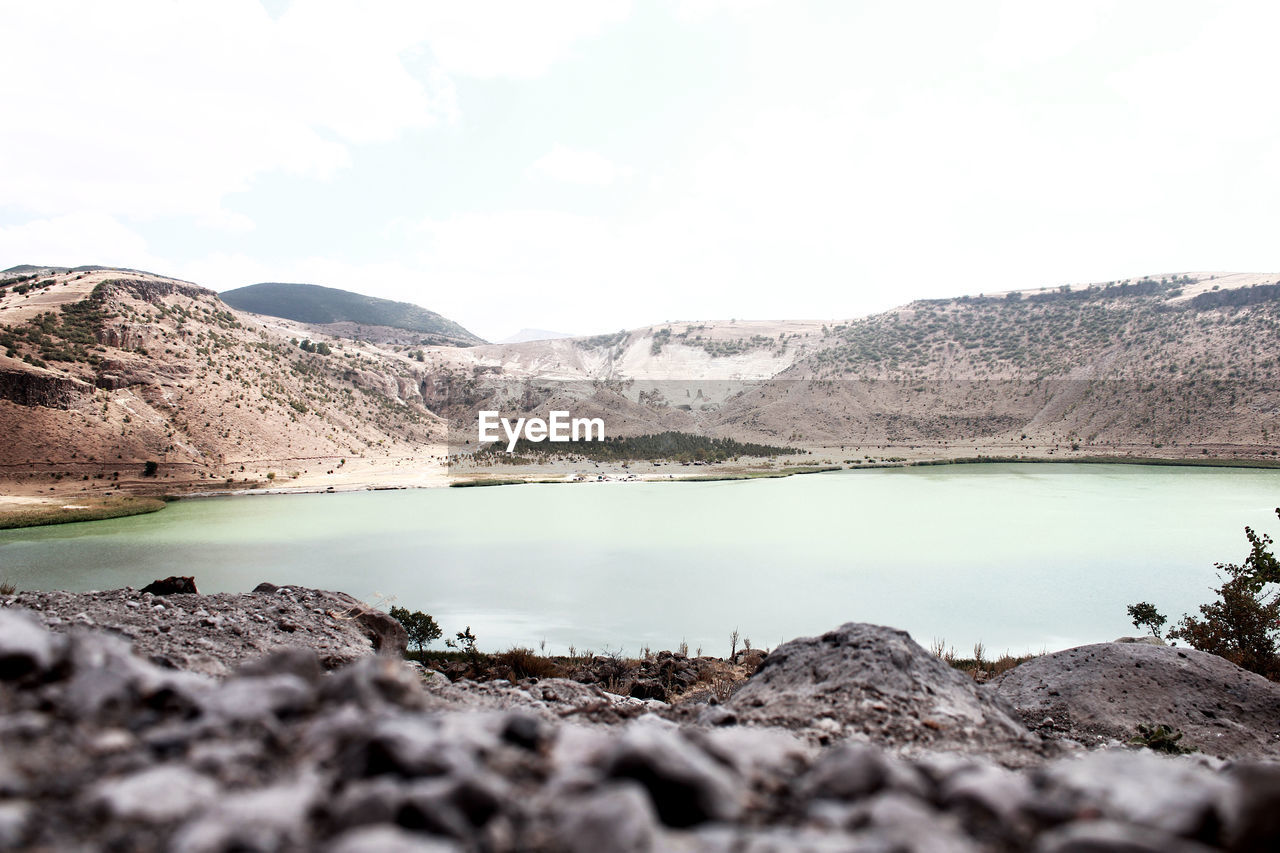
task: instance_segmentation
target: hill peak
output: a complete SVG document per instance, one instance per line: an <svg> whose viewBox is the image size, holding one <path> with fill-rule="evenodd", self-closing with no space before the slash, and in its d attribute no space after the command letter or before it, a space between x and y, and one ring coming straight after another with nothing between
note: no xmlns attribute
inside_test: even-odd
<svg viewBox="0 0 1280 853"><path fill-rule="evenodd" d="M264 282L222 292L220 296L225 303L240 310L320 326L343 324L384 327L421 333L436 339L429 342L467 346L485 342L453 320L414 304L375 297L336 288L304 283Z"/></svg>

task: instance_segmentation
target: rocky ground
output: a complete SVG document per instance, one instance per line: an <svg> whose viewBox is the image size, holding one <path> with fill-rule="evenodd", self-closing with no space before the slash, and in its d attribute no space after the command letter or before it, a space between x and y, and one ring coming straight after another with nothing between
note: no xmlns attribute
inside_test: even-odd
<svg viewBox="0 0 1280 853"><path fill-rule="evenodd" d="M42 850L637 851L1137 851L1269 850L1280 838L1280 765L1270 762L1280 693L1182 650L1108 644L1039 659L1035 670L1016 669L992 685L976 685L893 629L853 624L779 646L733 696L672 703L627 696L565 679L457 682L399 659L397 637L351 618L356 606L340 594L265 586L246 596L30 593L0 599L0 847ZM1141 720L1167 702L1152 686L1172 685L1174 722L1202 752L1171 757L1127 746L1125 713ZM222 677L183 668L211 653L179 641L189 633L227 644ZM1251 730L1259 736L1227 741L1176 712L1188 706L1232 734ZM1056 714L1054 726L1022 723L1046 712ZM1142 682L1121 677L1117 668L1142 670ZM200 622L221 615L224 631Z"/></svg>
<svg viewBox="0 0 1280 853"><path fill-rule="evenodd" d="M181 594L161 596L131 588L83 593L56 591L23 591L1 602L38 613L47 627L62 633L74 628L103 628L130 641L136 654L158 665L216 676L228 675L238 666L280 646L296 646L312 650L327 670L355 661L383 647L399 656L408 642L404 629L395 620L346 594L264 583L250 594Z"/></svg>

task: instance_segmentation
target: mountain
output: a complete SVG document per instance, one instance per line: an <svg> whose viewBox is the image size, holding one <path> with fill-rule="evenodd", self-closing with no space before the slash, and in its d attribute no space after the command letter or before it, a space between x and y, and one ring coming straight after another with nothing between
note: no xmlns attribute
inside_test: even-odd
<svg viewBox="0 0 1280 853"><path fill-rule="evenodd" d="M411 303L398 302L317 285L268 282L221 292L220 299L233 308L257 314L287 319L339 333L345 337L360 337L360 330L367 328L367 334L400 339L420 345L473 345L485 342L455 322ZM409 336L381 331L386 329L415 333Z"/></svg>
<svg viewBox="0 0 1280 853"><path fill-rule="evenodd" d="M891 311L845 320L674 322L591 337L469 346L418 344L426 332L345 321L315 324L235 310L205 287L161 276L105 269L30 267L0 279L0 493L27 494L118 490L180 491L279 486L417 485L444 482L449 436L476 437L476 406L517 414L557 408L607 420L610 436L676 431L807 448L825 464L857 465L869 458L927 460L985 455L1042 458L1085 456L1276 460L1280 389L1280 275L1185 273L1079 286L913 302ZM388 341L351 331L387 330Z"/></svg>
<svg viewBox="0 0 1280 853"><path fill-rule="evenodd" d="M99 271L109 271L150 275L154 274L137 269L96 265L84 265L75 267L53 266L22 264L11 267L0 272L6 278L15 276L30 275L75 273Z"/></svg>
<svg viewBox="0 0 1280 853"><path fill-rule="evenodd" d="M304 350L297 339L252 315L229 309L212 290L161 276L104 270L52 272L42 267L39 275L0 278L0 453L0 476L8 493L67 489L106 491L120 487L156 490L222 489L294 484L323 488L353 481L416 484L430 481L438 472L403 464L405 460L427 460L444 439L442 422L424 406L421 390L427 374L423 363L369 344L325 336ZM147 462L157 462L155 477L146 477Z"/></svg>
<svg viewBox="0 0 1280 853"><path fill-rule="evenodd" d="M525 343L526 342L572 338L576 336L570 334L540 329L525 328L497 342L503 344Z"/></svg>
<svg viewBox="0 0 1280 853"><path fill-rule="evenodd" d="M592 338L476 348L468 354L486 372L469 394L480 401L510 381L583 380L572 393L562 386L556 407L613 413L619 431L685 430L754 441L836 448L894 448L897 456L920 459L968 454L1020 455L1276 456L1275 418L1280 412L1280 276L1259 274L1181 273L1088 285L920 301L874 315L841 321L671 323ZM604 380L625 382L623 391L599 385ZM524 394L535 407L540 398Z"/></svg>

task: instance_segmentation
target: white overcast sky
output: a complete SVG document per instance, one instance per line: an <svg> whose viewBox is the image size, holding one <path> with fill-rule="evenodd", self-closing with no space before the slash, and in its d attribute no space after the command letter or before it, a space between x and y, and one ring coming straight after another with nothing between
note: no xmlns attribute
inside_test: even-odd
<svg viewBox="0 0 1280 853"><path fill-rule="evenodd" d="M671 319L845 317L929 297L1192 270L1276 271L1280 239L1280 4L1215 2L908 2L693 0L367 0L67 1L0 0L0 265L95 263L143 268L223 289L265 280L314 282L419 303L494 339L526 326L588 334Z"/></svg>

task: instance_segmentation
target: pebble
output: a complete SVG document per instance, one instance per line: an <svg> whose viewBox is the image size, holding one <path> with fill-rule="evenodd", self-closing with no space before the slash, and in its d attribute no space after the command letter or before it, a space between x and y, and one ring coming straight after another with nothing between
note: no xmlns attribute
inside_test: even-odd
<svg viewBox="0 0 1280 853"><path fill-rule="evenodd" d="M102 782L91 794L91 799L110 819L167 822L182 817L205 805L217 796L220 788L215 782L181 765L160 765L123 778Z"/></svg>

